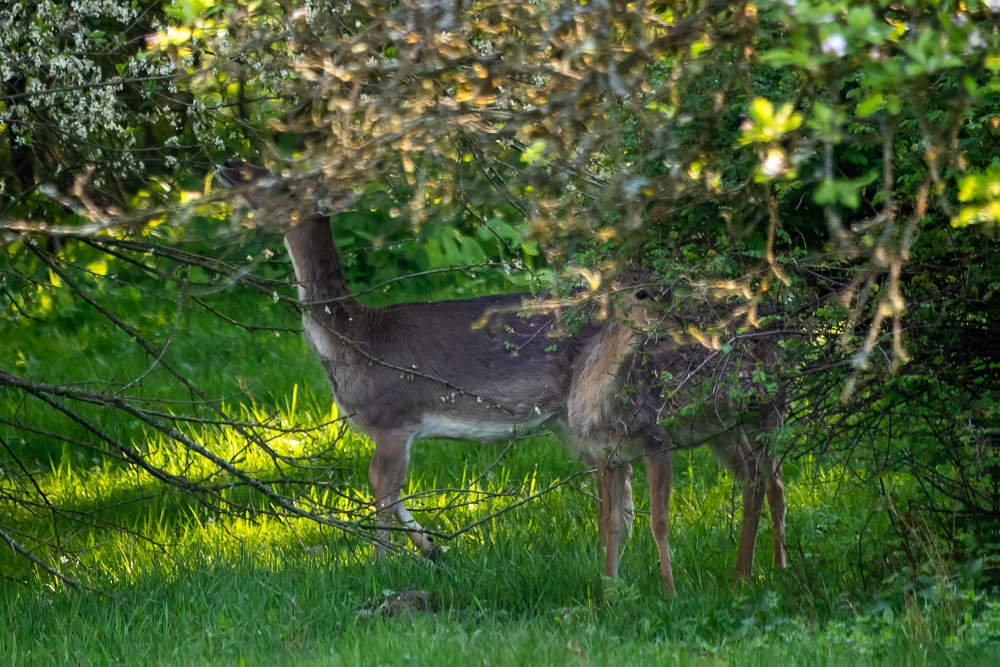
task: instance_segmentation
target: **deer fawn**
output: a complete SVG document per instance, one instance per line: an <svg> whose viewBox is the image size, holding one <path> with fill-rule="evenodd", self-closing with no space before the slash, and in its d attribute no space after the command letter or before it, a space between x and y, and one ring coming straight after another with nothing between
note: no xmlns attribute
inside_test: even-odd
<svg viewBox="0 0 1000 667"><path fill-rule="evenodd" d="M723 464L742 482L743 515L735 573L736 581L750 578L760 513L766 491L773 527L775 564L785 567L784 532L785 505L780 462L766 454L766 446L747 438L772 429L782 420L783 406L779 396L765 407L755 425L744 424L747 412L728 398L728 392L716 392L712 402L681 427L668 427L659 423L671 406L662 396L665 389L680 391L689 383L718 378L730 358L689 338L676 315L658 315L650 291L640 286L627 299L627 316L610 318L597 334L588 339L574 374L568 401L568 421L572 435L580 441L604 448L603 465L598 471L601 508L602 541L607 551L606 575L613 577L617 574L621 519L624 504L621 463L630 456L644 456L651 497L651 528L661 559L661 575L667 596L674 597L675 591L669 553L668 528L672 454L674 448L708 444ZM758 342L749 353L771 361L775 350ZM661 386L659 377L664 371L673 379ZM670 334L657 340L651 333Z"/></svg>
<svg viewBox="0 0 1000 667"><path fill-rule="evenodd" d="M621 436L607 407L616 390L600 377L600 368L621 365L639 346L630 340L636 333L620 324L588 323L573 336L554 339L548 336L559 322L550 304L529 295L511 294L450 301L397 304L382 308L369 308L355 300L347 286L333 241L328 209L304 214L284 235L296 278L304 331L324 367L340 414L376 442L368 473L377 509L376 558L386 549L389 523L394 515L416 548L429 557L435 552L433 542L399 499L414 440L437 437L496 443L535 431L544 423L585 462L596 467L602 506L598 520L607 554L606 574L617 577L618 545L631 520L631 466L610 452ZM670 481L670 452L644 448L654 497L654 527L668 593L673 593L666 539L666 505ZM222 184L241 189L250 201L267 195L252 188L275 177L268 170L239 161L227 161L218 172ZM593 418L585 414L591 405L606 412Z"/></svg>

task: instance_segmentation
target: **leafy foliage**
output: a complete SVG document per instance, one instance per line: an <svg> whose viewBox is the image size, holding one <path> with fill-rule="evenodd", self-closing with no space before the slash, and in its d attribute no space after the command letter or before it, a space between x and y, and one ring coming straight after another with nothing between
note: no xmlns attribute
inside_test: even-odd
<svg viewBox="0 0 1000 667"><path fill-rule="evenodd" d="M792 382L793 415L773 443L790 457L827 456L864 481L879 515L896 526L910 572L943 555L997 569L995 518L1000 508L997 425L1000 264L995 262L1000 200L1000 61L996 55L997 5L993 0L931 3L841 0L602 3L240 2L193 0L136 3L43 1L0 9L0 171L0 241L3 245L0 330L13 344L0 365L5 503L39 499L32 480L53 437L138 467L225 511L246 512L246 495L232 502L199 481L207 474L256 490L261 470L220 463L177 470L137 448L155 423L174 424L169 436L186 456L198 451L173 434L189 419L233 420L187 371L188 350L173 342L209 325L242 326L252 350L294 330L295 301L278 235L313 188L356 192L359 203L334 221L352 284L372 303L577 284L587 275L592 285L636 262L700 309L705 331L781 332L795 369L751 368L760 387ZM213 165L233 154L255 158L287 173L292 190L284 210L265 220L235 215L210 178ZM38 523L28 523L12 540L50 564L55 558ZM29 341L75 326L88 331L88 342L39 351ZM221 427L254 451L268 451L256 423ZM119 351L121 367L87 366L87 345ZM291 517L304 499L283 486L267 497ZM92 407L81 408L77 382L92 382ZM920 548L928 524L944 547ZM318 452L317 466L333 466L329 453ZM365 523L349 512L343 530Z"/></svg>

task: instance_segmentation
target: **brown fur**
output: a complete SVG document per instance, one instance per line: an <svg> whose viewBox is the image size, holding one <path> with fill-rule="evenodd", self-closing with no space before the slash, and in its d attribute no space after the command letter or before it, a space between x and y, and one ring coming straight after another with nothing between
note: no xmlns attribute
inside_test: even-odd
<svg viewBox="0 0 1000 667"><path fill-rule="evenodd" d="M647 324L639 327L624 321L610 323L586 343L572 385L568 403L569 428L578 438L600 443L619 460L627 460L629 456L644 456L652 495L651 527L661 558L661 573L668 596L675 594L669 554L668 532L672 449L707 444L743 484L743 519L736 566L736 580L746 579L750 576L761 507L765 491L769 501L774 532L774 555L777 566L785 565L784 534L785 506L780 463L767 455L763 445L755 441L755 435L778 426L784 409L782 397L776 397L762 410L759 424L740 424L743 409L729 400L725 388L714 393L715 401L703 408L697 416L672 429L660 424L664 417L684 404L684 387L715 378L727 372L728 357L694 342L685 333L684 323L674 317L657 318L645 305L633 303L628 321ZM776 361L776 347L758 344L743 351L751 356L763 356L770 364ZM617 504L612 498L606 505L613 514L601 518L613 527L618 519L613 513ZM656 342L650 336L650 321L666 335ZM613 529L606 545L609 553L618 551ZM666 387L660 385L659 378L664 371L675 379ZM613 481L599 485L601 489L613 488ZM635 392L625 401L628 386ZM671 399L664 398L664 391L672 391ZM605 473L614 477L613 467Z"/></svg>
<svg viewBox="0 0 1000 667"><path fill-rule="evenodd" d="M379 544L386 544L388 522L393 515L408 528L411 541L427 555L434 546L399 501L399 492L405 480L411 442L422 437L450 437L491 442L508 440L548 422L556 432L566 434L566 401L573 369L585 340L598 330L592 323L573 337L553 337L557 306L528 295L502 295L463 300L397 304L383 308L369 308L353 299L344 278L326 214L308 214L285 234L285 243L294 264L305 332L323 364L340 411L358 429L374 439L376 447L368 473L378 507ZM238 162L226 162L219 175L226 185L240 187L270 176L268 171Z"/></svg>
<svg viewBox="0 0 1000 667"><path fill-rule="evenodd" d="M376 442L368 473L376 502L379 554L387 543L387 526L393 515L407 530L412 543L429 556L434 545L399 500L413 440L425 437L450 437L490 442L504 441L547 423L566 445L596 469L601 506L599 523L608 576L618 576L618 547L631 522L631 469L627 456L644 456L652 494L651 528L660 553L663 582L670 596L674 591L667 538L672 443L695 444L688 435L657 424L664 402L648 390L639 401L621 403L622 388L650 374L639 365L649 316L645 308L634 308L630 318L641 325L637 330L625 324L588 324L573 337L553 337L559 305L528 295L502 295L452 301L397 304L383 308L369 308L354 299L345 281L326 214L310 213L286 232L285 242L294 265L305 332L324 366L342 416ZM743 530L736 576L749 576L764 476L758 470L759 451L742 440L731 442L710 427L708 431L721 458L745 481ZM272 177L265 169L231 161L219 173L226 185L240 187ZM779 513L783 530L783 498L780 494L780 467L767 477L781 505L772 504L777 559L779 554ZM675 347L666 357L668 366L687 363L681 350L683 336L675 333Z"/></svg>

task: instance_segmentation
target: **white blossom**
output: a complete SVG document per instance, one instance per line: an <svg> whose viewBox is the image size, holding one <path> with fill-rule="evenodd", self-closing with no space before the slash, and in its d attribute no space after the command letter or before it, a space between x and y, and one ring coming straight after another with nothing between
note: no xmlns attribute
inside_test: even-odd
<svg viewBox="0 0 1000 667"><path fill-rule="evenodd" d="M846 53L847 42L843 35L839 33L832 33L821 42L821 49L823 53L835 55L842 58Z"/></svg>
<svg viewBox="0 0 1000 667"><path fill-rule="evenodd" d="M970 50L981 48L985 48L987 46L987 42L980 32L978 28L974 28L969 34L968 39L968 45ZM1000 2L1000 0L996 1Z"/></svg>
<svg viewBox="0 0 1000 667"><path fill-rule="evenodd" d="M785 152L780 149L770 149L761 165L761 172L769 178L774 178L782 174L785 170L786 158Z"/></svg>

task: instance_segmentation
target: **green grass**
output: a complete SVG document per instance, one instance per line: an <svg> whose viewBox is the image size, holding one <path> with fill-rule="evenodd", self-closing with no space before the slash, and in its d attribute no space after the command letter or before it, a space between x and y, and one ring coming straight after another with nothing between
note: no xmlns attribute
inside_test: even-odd
<svg viewBox="0 0 1000 667"><path fill-rule="evenodd" d="M705 450L676 456L671 538L678 599L668 603L661 593L657 552L648 531L648 495L641 468L636 471L637 518L616 583L601 578L593 482L554 440L539 437L517 445L492 469L502 447L425 441L414 448L407 494L419 494L410 505L423 525L447 534L483 518L487 521L450 542L436 564L399 552L373 565L371 544L303 520L223 516L125 465L37 436L0 426L0 433L38 473L35 478L51 502L78 513L76 522L60 518L60 537L81 555L62 570L100 592L69 588L3 549L0 564L0 662L17 664L122 663L425 664L668 663L689 664L967 664L996 658L1000 607L975 594L964 571L926 552L922 569L901 571L900 539L868 488L832 462L805 459L785 464L791 568L780 572L771 567L769 522L763 521L754 580L740 587L731 583L738 518L732 482ZM248 386L250 395L226 402L228 414L259 418L271 414L283 425L317 424L331 419L329 391L308 347L298 336L240 332L202 314L190 313L168 357L212 396L236 396ZM13 342L2 365L34 379L71 381L137 377L151 362L126 337L109 331L104 323L75 314L71 324L57 313L44 323L0 321L0 337ZM84 409L89 416L174 472L198 473L200 467L175 445L100 410ZM369 441L350 433L338 442L335 457L345 459L325 479L366 500ZM52 518L0 500L0 523L42 536L51 534ZM316 452L337 437L334 426L309 434L282 434L269 444L286 453ZM34 402L26 412L12 392L0 397L0 409L79 436L66 420ZM186 434L223 456L237 456L244 444L232 431L192 426ZM186 393L156 368L137 391L182 399ZM276 321L257 300L229 300L227 313L242 320ZM118 300L119 311L131 312L158 341L169 335L171 316L148 319L138 304L130 311ZM379 610L382 604L405 590L422 591L423 608ZM243 456L240 465L264 475L274 466L259 450ZM498 511L563 479L569 481L538 499L489 519ZM351 504L315 489L313 497L331 506ZM148 538L107 529L101 521L113 521ZM478 477L476 496L434 489L462 489ZM13 479L4 475L0 490L11 491ZM232 490L232 499L249 499L246 490Z"/></svg>

